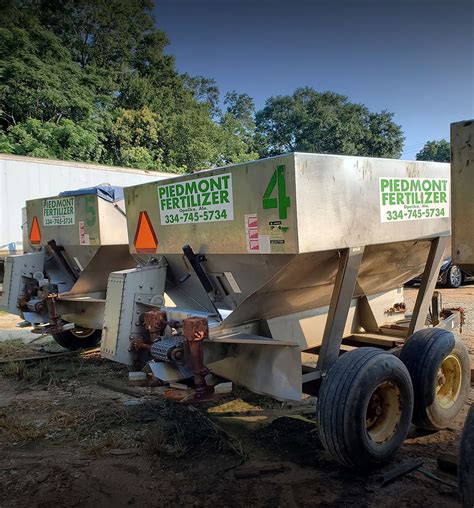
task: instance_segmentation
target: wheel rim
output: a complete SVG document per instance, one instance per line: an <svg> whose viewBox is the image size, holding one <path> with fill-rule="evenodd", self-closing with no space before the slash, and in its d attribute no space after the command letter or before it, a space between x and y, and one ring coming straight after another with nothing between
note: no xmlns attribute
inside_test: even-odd
<svg viewBox="0 0 474 508"><path fill-rule="evenodd" d="M462 366L458 357L452 354L446 357L439 368L436 381L436 399L439 405L444 408L447 409L453 406L457 401L461 389L462 379Z"/></svg>
<svg viewBox="0 0 474 508"><path fill-rule="evenodd" d="M96 331L93 329L77 327L76 327L70 331L76 337L80 339L84 339L89 337Z"/></svg>
<svg viewBox="0 0 474 508"><path fill-rule="evenodd" d="M453 266L450 271L450 281L451 285L456 286L460 285L462 280L462 274L460 268L456 266Z"/></svg>
<svg viewBox="0 0 474 508"><path fill-rule="evenodd" d="M375 443L380 444L389 440L395 433L401 418L401 396L400 389L393 383L389 381L385 381L376 387L370 398L367 409L366 418L366 428L369 438Z"/></svg>

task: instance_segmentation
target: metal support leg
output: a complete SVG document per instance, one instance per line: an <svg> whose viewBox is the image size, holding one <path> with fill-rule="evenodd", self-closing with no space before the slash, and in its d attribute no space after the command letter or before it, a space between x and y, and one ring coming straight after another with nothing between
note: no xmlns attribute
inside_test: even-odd
<svg viewBox="0 0 474 508"><path fill-rule="evenodd" d="M450 236L444 236L433 239L431 245L430 250L415 304L408 332L408 337L416 331L424 327L432 296L439 276L439 272L443 259L446 248L450 240Z"/></svg>
<svg viewBox="0 0 474 508"><path fill-rule="evenodd" d="M360 322L365 331L369 333L380 333L380 329L372 309L369 301L366 295L364 295L358 299L358 303L360 318Z"/></svg>
<svg viewBox="0 0 474 508"><path fill-rule="evenodd" d="M323 371L327 371L338 358L344 330L358 274L359 268L364 252L364 247L355 247L343 251L340 260L330 304L318 361L317 369Z"/></svg>

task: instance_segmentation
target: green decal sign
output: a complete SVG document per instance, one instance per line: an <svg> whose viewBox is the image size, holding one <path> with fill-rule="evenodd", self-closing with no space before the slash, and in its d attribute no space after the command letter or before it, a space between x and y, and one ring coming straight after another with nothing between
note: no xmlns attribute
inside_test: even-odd
<svg viewBox="0 0 474 508"><path fill-rule="evenodd" d="M181 182L158 186L158 193L161 225L224 221L233 220L234 216L232 185L232 174L228 173L214 176L192 179Z"/></svg>
<svg viewBox="0 0 474 508"><path fill-rule="evenodd" d="M75 202L74 197L66 197L60 198L43 199L43 225L46 226L75 225Z"/></svg>
<svg viewBox="0 0 474 508"><path fill-rule="evenodd" d="M445 178L401 178L379 177L379 192L380 202L381 222L389 222L436 218L449 217L449 180Z"/></svg>
<svg viewBox="0 0 474 508"><path fill-rule="evenodd" d="M291 206L290 197L286 195L285 165L280 165L275 170L268 184L263 196L263 209L274 209L278 208L279 214L279 219L287 219L287 209Z"/></svg>

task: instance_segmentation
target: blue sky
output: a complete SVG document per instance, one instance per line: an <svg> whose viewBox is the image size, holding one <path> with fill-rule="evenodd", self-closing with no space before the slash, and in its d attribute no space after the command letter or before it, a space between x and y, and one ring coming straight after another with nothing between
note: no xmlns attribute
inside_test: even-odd
<svg viewBox="0 0 474 508"><path fill-rule="evenodd" d="M373 111L385 109L395 113L395 121L401 124L406 137L403 158L413 159L426 140L448 138L450 122L474 117L474 0L156 0L155 15L157 26L165 31L171 40L167 52L175 56L177 67L181 72L215 78L222 94L230 90L247 93L254 98L257 108L261 108L269 96L291 94L298 86L313 86L317 91L331 90L348 96L351 101L363 103Z"/></svg>

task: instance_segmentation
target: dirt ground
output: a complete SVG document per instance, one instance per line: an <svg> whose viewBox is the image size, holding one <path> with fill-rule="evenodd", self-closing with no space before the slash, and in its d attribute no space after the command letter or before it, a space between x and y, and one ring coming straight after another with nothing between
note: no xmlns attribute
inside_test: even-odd
<svg viewBox="0 0 474 508"><path fill-rule="evenodd" d="M315 400L309 397L298 404L282 403L236 388L233 393L216 402L196 408L166 401L162 397L163 388L131 388L126 395L102 385L127 387L127 368L99 358L99 353L56 357L52 360L17 362L14 358L40 355L58 348L49 338L31 342L30 332L13 328L16 320L0 313L0 360L5 360L0 367L0 507L120 506L246 506L290 507L297 506L388 506L458 506L455 477L437 470L436 460L441 452L457 453L459 439L467 407L448 430L431 434L421 433L414 428L393 463L381 470L365 475L339 467L323 449L318 438L315 416ZM470 352L474 354L474 285L455 290L442 289L445 306L463 306L468 313L463 335ZM381 476L398 464L413 459L424 460L423 470L436 476L436 480L416 471L382 488ZM406 289L406 299L409 309L413 304L417 289ZM474 397L472 388L469 404Z"/></svg>

